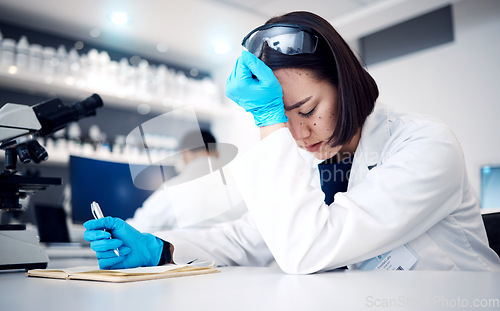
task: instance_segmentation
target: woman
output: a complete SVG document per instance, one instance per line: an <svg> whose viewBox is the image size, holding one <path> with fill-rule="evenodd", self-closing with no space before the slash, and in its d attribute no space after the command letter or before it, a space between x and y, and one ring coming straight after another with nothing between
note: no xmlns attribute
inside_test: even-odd
<svg viewBox="0 0 500 311"><path fill-rule="evenodd" d="M251 113L260 129L262 140L251 151L232 163L231 172L250 213L238 221L207 230L188 232L176 231L160 233L156 236L139 233L116 219L87 221L85 235L98 255L100 266L104 268L154 264L173 261L177 263L214 259L220 265L264 265L274 259L286 273L311 273L347 266L354 269L429 270L500 270L500 259L488 245L477 202L468 183L462 151L453 133L445 126L429 118L395 112L375 102L378 96L377 84L362 67L345 42L327 21L309 12L294 12L272 19L246 36L242 45L248 50L243 52L227 82L226 95ZM111 251L123 244L119 252L126 258L119 258ZM111 229L114 239L108 240L109 234L98 230L103 228ZM144 254L148 260L137 259Z"/></svg>

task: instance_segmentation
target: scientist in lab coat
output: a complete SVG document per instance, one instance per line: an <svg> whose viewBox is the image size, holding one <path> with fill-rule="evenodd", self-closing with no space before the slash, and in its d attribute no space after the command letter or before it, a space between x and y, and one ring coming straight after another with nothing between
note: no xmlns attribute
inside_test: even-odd
<svg viewBox="0 0 500 311"><path fill-rule="evenodd" d="M219 223L231 221L240 218L246 210L245 206L241 201L241 197L234 189L231 193L232 198L228 198L228 194L218 172L211 172L211 168L223 166L219 161L219 152L215 138L209 130L203 129L187 133L181 141L180 146L183 165L180 174L162 184L136 211L133 217L125 221L140 231L152 232L177 228L198 228L209 227ZM203 145L199 146L201 138Z"/></svg>
<svg viewBox="0 0 500 311"><path fill-rule="evenodd" d="M219 265L265 265L274 260L285 273L304 274L324 271L346 266L351 269L374 270L463 270L486 271L500 270L500 258L489 246L477 201L468 181L461 147L451 130L440 122L424 116L402 113L376 102L378 95L377 85L335 29L323 18L309 12L293 12L269 20L266 24L253 30L243 40L244 50L227 81L226 95L253 115L262 139L254 148L231 163L229 169L249 211L239 220L212 228L192 231L178 230L161 232L154 235L141 233L120 219L108 217L86 222L84 237L92 244L102 269L162 264L166 262L186 263L192 260L214 260ZM116 247L120 247L120 258L112 252Z"/></svg>

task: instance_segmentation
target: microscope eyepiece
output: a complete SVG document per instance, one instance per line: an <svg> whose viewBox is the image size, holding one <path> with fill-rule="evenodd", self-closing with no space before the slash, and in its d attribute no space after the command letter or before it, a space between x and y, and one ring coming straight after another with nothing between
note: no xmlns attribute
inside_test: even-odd
<svg viewBox="0 0 500 311"><path fill-rule="evenodd" d="M90 116L96 115L96 109L102 106L103 106L103 104L102 100L99 95L95 94L93 94L93 95L87 98L80 102L75 102L72 106L76 109L77 115L77 120L78 120L85 117Z"/></svg>
<svg viewBox="0 0 500 311"><path fill-rule="evenodd" d="M96 113L96 109L104 105L99 95L94 94L80 102L76 102L71 105L64 105L61 100L57 98L48 100L44 102L37 104L32 107L42 127L38 132L38 135L45 136L55 132L60 129L64 128L68 123L80 120L85 117L95 115Z"/></svg>

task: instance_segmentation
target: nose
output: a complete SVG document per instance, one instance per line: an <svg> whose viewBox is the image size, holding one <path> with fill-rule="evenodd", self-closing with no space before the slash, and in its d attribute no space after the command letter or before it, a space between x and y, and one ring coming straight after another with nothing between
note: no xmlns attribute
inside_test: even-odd
<svg viewBox="0 0 500 311"><path fill-rule="evenodd" d="M286 124L292 135L295 140L298 141L302 140L310 136L311 132L309 127L307 123L303 120L299 120L295 118L289 116L289 120Z"/></svg>

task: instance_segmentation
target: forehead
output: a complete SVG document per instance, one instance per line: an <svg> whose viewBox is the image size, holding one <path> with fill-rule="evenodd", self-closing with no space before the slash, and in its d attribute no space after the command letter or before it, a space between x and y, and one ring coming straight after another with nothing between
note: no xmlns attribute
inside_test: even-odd
<svg viewBox="0 0 500 311"><path fill-rule="evenodd" d="M286 106L290 106L303 99L310 96L314 96L319 90L320 83L316 78L313 71L308 69L295 69L284 68L273 70L274 74L282 86L283 92L283 99Z"/></svg>
<svg viewBox="0 0 500 311"><path fill-rule="evenodd" d="M280 68L273 71L274 74L281 83L294 82L307 82L307 80L312 80L316 81L315 75L313 71L309 69L289 68Z"/></svg>

